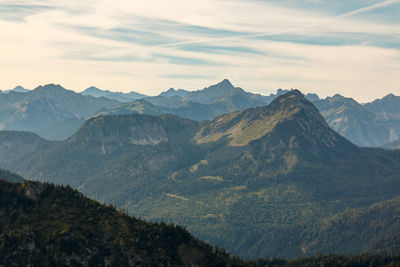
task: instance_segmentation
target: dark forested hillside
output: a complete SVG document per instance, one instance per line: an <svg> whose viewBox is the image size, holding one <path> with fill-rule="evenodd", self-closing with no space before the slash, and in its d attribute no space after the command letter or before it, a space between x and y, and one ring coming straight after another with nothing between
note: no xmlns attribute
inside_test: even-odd
<svg viewBox="0 0 400 267"><path fill-rule="evenodd" d="M111 206L104 205L82 196L82 194L68 187L63 187L24 180L16 175L0 169L0 238L0 266L7 266L191 266L320 266L326 264L330 266L398 266L400 258L395 256L363 255L357 256L323 255L295 260L271 259L262 259L251 261L244 261L225 253L224 249L210 246L194 238L183 228L164 223L150 223L129 216L123 211L118 211Z"/></svg>
<svg viewBox="0 0 400 267"><path fill-rule="evenodd" d="M82 194L67 187L56 187L52 185L28 181L22 183L9 183L1 179L10 175L0 171L0 232L0 265L5 266L148 266L239 266L245 264L231 258L222 251L215 249L195 239L185 229L163 223L159 224L149 223L129 216L124 213L86 198Z"/></svg>
<svg viewBox="0 0 400 267"><path fill-rule="evenodd" d="M24 182L24 179L20 176L16 174L6 170L0 169L0 179L1 179L5 181L12 182L20 182L20 183Z"/></svg>
<svg viewBox="0 0 400 267"><path fill-rule="evenodd" d="M8 169L17 164L24 161L28 158L32 158L33 155L40 153L50 148L58 142L54 141L49 141L42 138L36 134L28 132L10 131L0 131L0 149L1 167Z"/></svg>

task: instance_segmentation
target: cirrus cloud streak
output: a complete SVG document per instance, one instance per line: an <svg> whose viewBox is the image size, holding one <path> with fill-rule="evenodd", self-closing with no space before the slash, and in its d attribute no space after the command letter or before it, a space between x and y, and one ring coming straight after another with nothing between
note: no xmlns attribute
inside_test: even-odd
<svg viewBox="0 0 400 267"><path fill-rule="evenodd" d="M384 9L400 9L400 0L368 1L368 6L362 6L361 1L348 1L347 11L318 8L313 0L296 6L267 1L243 1L208 0L192 3L180 0L165 1L149 0L145 2L121 0L112 2L103 0L68 1L29 0L25 1L5 1L0 2L0 57L1 89L8 89L18 84L31 88L41 84L53 82L61 84L70 89L79 91L93 84L106 89L126 91L133 90L148 94L155 94L172 86L191 90L198 89L228 77L233 83L248 90L266 94L277 88L298 88L306 92L315 92L323 96L339 93L364 101L371 100L389 92L400 94L400 24L396 22L396 18L388 19ZM381 12L372 19L363 16L377 11Z"/></svg>

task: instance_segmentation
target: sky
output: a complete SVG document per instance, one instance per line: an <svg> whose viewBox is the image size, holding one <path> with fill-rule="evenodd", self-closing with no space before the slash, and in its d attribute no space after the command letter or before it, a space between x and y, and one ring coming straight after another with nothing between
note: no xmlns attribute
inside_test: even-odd
<svg viewBox="0 0 400 267"><path fill-rule="evenodd" d="M304 93L316 93L323 97L338 93L364 102L379 98L389 93L400 95L400 0L282 0L278 1L260 0L168 0L112 0L0 0L0 89L7 90L19 85L32 89L40 85L55 83L79 92L92 85L113 91L135 91L150 95L155 95L171 87L192 90L198 90L227 78L236 86L255 93L270 94L280 88L298 88Z"/></svg>

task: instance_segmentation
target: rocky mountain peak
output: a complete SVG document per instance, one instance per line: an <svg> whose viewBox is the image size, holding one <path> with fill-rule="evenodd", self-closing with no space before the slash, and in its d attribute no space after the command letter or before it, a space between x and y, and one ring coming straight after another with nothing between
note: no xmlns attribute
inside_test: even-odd
<svg viewBox="0 0 400 267"><path fill-rule="evenodd" d="M48 93L53 92L57 92L68 91L60 85L58 84L46 84L48 85L40 86L34 89L35 92L46 92Z"/></svg>
<svg viewBox="0 0 400 267"><path fill-rule="evenodd" d="M295 89L285 94L279 96L268 106L268 110L272 111L275 113L289 114L293 114L297 113L301 110L303 110L305 115L307 115L310 119L314 119L323 125L327 126L325 120L319 112L317 108L308 100L306 98L299 90Z"/></svg>
<svg viewBox="0 0 400 267"><path fill-rule="evenodd" d="M92 86L88 88L83 91L82 93L95 92L102 92L102 90L94 86Z"/></svg>
<svg viewBox="0 0 400 267"><path fill-rule="evenodd" d="M187 95L190 92L182 89L178 89L170 88L170 89L166 91L161 93L159 96L164 97L172 97L174 96L183 97Z"/></svg>
<svg viewBox="0 0 400 267"><path fill-rule="evenodd" d="M234 87L228 79L225 79L220 82L221 83L216 84L216 86L221 87L230 88L234 88Z"/></svg>
<svg viewBox="0 0 400 267"><path fill-rule="evenodd" d="M219 83L212 85L201 90L191 92L185 96L184 101L189 102L196 102L206 104L210 103L214 103L219 100L224 99L230 98L235 95L242 95L245 99L250 98L241 88L235 87L231 84L229 80L225 79Z"/></svg>
<svg viewBox="0 0 400 267"><path fill-rule="evenodd" d="M389 94L380 99L376 99L372 102L370 103L385 102L389 102L394 101L398 98L400 98L400 97L395 95L392 93Z"/></svg>

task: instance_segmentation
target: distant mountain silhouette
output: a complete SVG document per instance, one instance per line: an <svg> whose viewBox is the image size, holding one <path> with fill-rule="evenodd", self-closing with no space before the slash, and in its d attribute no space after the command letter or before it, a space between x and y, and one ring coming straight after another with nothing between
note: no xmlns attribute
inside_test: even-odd
<svg viewBox="0 0 400 267"><path fill-rule="evenodd" d="M85 119L94 115L119 114L130 114L135 113L155 115L168 114L173 114L186 118L199 121L212 120L216 117L230 112L243 110L252 107L258 107L268 105L277 97L290 91L278 89L276 93L265 96L247 92L240 88L234 86L226 79L218 83L197 91L177 90L172 88L156 96L147 96L135 92L125 93L101 90L93 86L83 91L81 95L96 97L99 104L85 104L84 106L93 107L92 112L87 112L88 116L81 114L83 106L71 105L66 105L58 100L63 95L60 90L58 96L53 94L54 99L50 100L45 93L39 94L34 93L21 87L16 88L0 95L0 102L5 104L0 109L0 129L32 131L48 139L61 140L71 136L82 124ZM400 97L391 94L385 97L366 104L360 104L353 99L337 95L323 99L315 94L309 94L305 97L316 106L333 129L356 145L367 147L380 147L395 140L400 139ZM29 98L35 94L35 105ZM103 97L110 100L107 104L105 99L99 100ZM57 106L64 106L58 110ZM29 105L22 103L28 101ZM27 111L22 110L29 107ZM64 99L71 99L69 96ZM81 100L76 103L83 103ZM74 92L69 91L69 95ZM39 100L43 96L43 101Z"/></svg>
<svg viewBox="0 0 400 267"><path fill-rule="evenodd" d="M370 111L364 106L360 104L351 98L347 98L337 94L335 96L313 101L316 106L332 128L346 138L356 144L362 146L376 147L382 145L390 139L390 130L385 122L379 119L374 113Z"/></svg>
<svg viewBox="0 0 400 267"><path fill-rule="evenodd" d="M21 86L17 86L13 89L3 91L3 93L7 93L14 92L24 93L30 91L30 90L24 88L24 87Z"/></svg>
<svg viewBox="0 0 400 267"><path fill-rule="evenodd" d="M65 89L59 85L50 84L45 86L40 86L33 90L24 93L12 91L7 94L0 94L0 130L10 130L29 131L37 133L46 138L61 140L66 138L73 134L87 117L95 115L99 110L121 104L120 102L103 98L96 98L89 96L85 96Z"/></svg>
<svg viewBox="0 0 400 267"><path fill-rule="evenodd" d="M118 92L110 92L112 91L98 89L98 88L93 86L88 88L81 92L82 95L88 95L96 97L104 97L110 99L116 100L120 102L129 102L146 97L147 96L133 91L128 93Z"/></svg>

